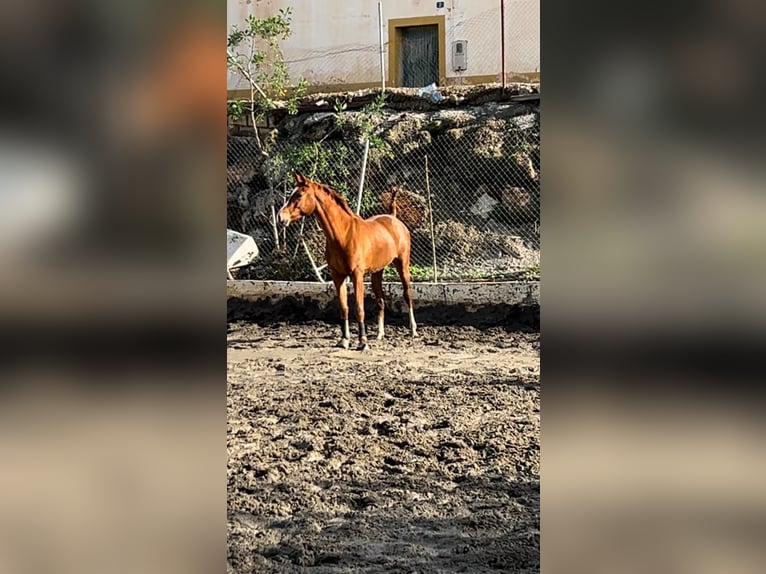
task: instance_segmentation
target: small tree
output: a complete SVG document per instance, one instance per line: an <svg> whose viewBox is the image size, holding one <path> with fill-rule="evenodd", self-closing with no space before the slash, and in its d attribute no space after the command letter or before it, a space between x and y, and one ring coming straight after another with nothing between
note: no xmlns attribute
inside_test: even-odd
<svg viewBox="0 0 766 574"><path fill-rule="evenodd" d="M249 98L231 100L228 105L228 117L234 119L239 118L245 113L249 113L253 127L256 145L265 162L270 162L270 155L259 135L257 125L269 110L274 109L279 101L286 103L289 114L297 113L297 102L306 92L306 83L302 78L296 87L291 86L288 69L279 42L290 37L292 8L280 9L277 15L261 19L249 15L246 20L244 30L234 25L227 36L227 68L239 74L249 85ZM270 181L270 216L275 247L279 250L280 242L276 219L276 210L273 202L276 198L278 181ZM272 170L264 169L265 174Z"/></svg>
<svg viewBox="0 0 766 574"><path fill-rule="evenodd" d="M227 68L236 72L248 83L250 95L249 99L236 99L229 102L228 111L229 117L235 119L249 112L255 133L256 142L260 151L264 156L268 154L258 134L257 121L263 118L268 111L275 108L278 101L284 101L290 114L297 113L297 102L306 92L306 82L302 78L296 87L291 86L287 64L280 48L279 42L290 37L290 31L292 8L280 9L277 15L261 19L249 15L246 20L244 30L234 25L227 37Z"/></svg>

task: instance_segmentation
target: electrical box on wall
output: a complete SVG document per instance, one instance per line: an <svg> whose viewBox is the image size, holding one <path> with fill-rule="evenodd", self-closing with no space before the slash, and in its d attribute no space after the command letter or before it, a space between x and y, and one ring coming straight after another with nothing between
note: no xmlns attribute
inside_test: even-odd
<svg viewBox="0 0 766 574"><path fill-rule="evenodd" d="M467 69L467 40L457 40L452 43L452 55L453 71L463 71Z"/></svg>

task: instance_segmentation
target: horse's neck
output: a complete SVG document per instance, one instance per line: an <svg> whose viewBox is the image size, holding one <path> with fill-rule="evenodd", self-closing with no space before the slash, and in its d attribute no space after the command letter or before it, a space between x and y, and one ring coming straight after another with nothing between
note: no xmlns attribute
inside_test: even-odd
<svg viewBox="0 0 766 574"><path fill-rule="evenodd" d="M316 213L320 224L328 241L343 244L347 238L347 233L352 221L354 217L343 210L336 202L333 198L327 196L317 197L317 208Z"/></svg>

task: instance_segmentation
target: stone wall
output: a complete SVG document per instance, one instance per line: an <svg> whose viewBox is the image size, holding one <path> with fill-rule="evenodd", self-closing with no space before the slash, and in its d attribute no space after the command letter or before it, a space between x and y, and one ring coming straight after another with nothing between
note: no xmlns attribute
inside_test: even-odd
<svg viewBox="0 0 766 574"><path fill-rule="evenodd" d="M260 155L249 127L240 125L231 130L229 145L228 185L229 227L254 235L260 244L274 240L269 219L270 205L281 204L293 171L300 171L341 191L355 207L365 138L372 142L368 158L362 216L384 211L385 194L395 185L410 191L421 200L427 196L424 158L428 157L432 212L441 258L453 270L464 264L486 271L506 265L508 271L529 267L539 260L538 245L539 199L539 87L535 85L514 85L504 91L498 86L444 88L437 103L411 89L387 90L384 105L374 106L380 90L341 94L315 94L301 102L297 116L277 109L259 131L269 156ZM431 236L427 218L422 217L413 232L413 260L422 266L430 262Z"/></svg>

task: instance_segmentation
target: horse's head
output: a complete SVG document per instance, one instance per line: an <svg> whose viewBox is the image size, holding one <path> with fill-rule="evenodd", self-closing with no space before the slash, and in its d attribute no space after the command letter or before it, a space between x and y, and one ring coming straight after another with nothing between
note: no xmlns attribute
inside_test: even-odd
<svg viewBox="0 0 766 574"><path fill-rule="evenodd" d="M280 222L285 226L306 216L312 215L316 208L316 200L313 187L314 182L297 173L295 175L296 186L283 207L279 210L278 217Z"/></svg>

